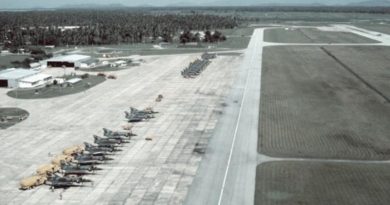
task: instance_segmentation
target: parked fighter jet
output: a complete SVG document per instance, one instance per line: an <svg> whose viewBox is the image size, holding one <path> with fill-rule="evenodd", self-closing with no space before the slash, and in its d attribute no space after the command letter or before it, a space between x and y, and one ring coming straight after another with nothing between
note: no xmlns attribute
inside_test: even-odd
<svg viewBox="0 0 390 205"><path fill-rule="evenodd" d="M120 143L129 143L130 137L132 136L131 132L122 132L114 131L116 132L103 128L104 132L104 136L107 137L102 139L114 139L120 141L122 142Z"/></svg>
<svg viewBox="0 0 390 205"><path fill-rule="evenodd" d="M65 177L66 176L72 175L79 176L93 174L93 171L85 170L69 169L67 170L63 170L62 173Z"/></svg>
<svg viewBox="0 0 390 205"><path fill-rule="evenodd" d="M91 171L98 170L98 168L93 164L87 165L79 164L75 162L76 163L63 163L61 164L61 168L63 171L72 170L84 170L84 171L86 170Z"/></svg>
<svg viewBox="0 0 390 205"><path fill-rule="evenodd" d="M130 122L138 122L149 119L154 118L154 115L152 114L156 113L151 108L143 110L138 110L132 107L130 107L130 112L125 111L125 116L128 120Z"/></svg>
<svg viewBox="0 0 390 205"><path fill-rule="evenodd" d="M93 151L92 152L88 151L86 152L84 152L83 155L90 156L104 156L102 157L109 155L107 152L103 152Z"/></svg>
<svg viewBox="0 0 390 205"><path fill-rule="evenodd" d="M65 188L81 186L83 182L92 182L91 180L85 179L79 176L73 176L75 175L69 176L61 176L56 174L56 175L51 176L48 180L48 183L46 184L50 185L50 189L61 188Z"/></svg>
<svg viewBox="0 0 390 205"><path fill-rule="evenodd" d="M190 64L189 66L182 71L181 72L182 76L185 78L193 78L199 75L200 75L200 73L206 69L206 68L210 63L209 59L203 59L201 60L197 59L197 60L191 63Z"/></svg>
<svg viewBox="0 0 390 205"><path fill-rule="evenodd" d="M80 165L91 165L102 164L104 160L111 160L103 156L99 156L77 155L79 156L75 156L74 160L75 160L74 162Z"/></svg>
<svg viewBox="0 0 390 205"><path fill-rule="evenodd" d="M130 139L131 136L135 136L136 135L131 132L133 131L121 131L123 132L117 131L113 131L106 128L103 128L104 136L106 136L108 138L126 139Z"/></svg>
<svg viewBox="0 0 390 205"><path fill-rule="evenodd" d="M103 144L110 145L118 145L123 143L123 140L110 138L103 138L95 135L93 136L94 138L94 143L98 144L99 145L105 145Z"/></svg>
<svg viewBox="0 0 390 205"><path fill-rule="evenodd" d="M93 145L87 142L84 142L85 148L85 150L91 153L92 152L103 152L101 153L114 152L116 150L115 147L115 145L107 144L108 145L103 144Z"/></svg>
<svg viewBox="0 0 390 205"><path fill-rule="evenodd" d="M129 123L130 122L140 122L146 119L149 119L145 117L146 116L133 114L132 113L125 111L125 116Z"/></svg>
<svg viewBox="0 0 390 205"><path fill-rule="evenodd" d="M152 107L149 107L143 110L139 110L133 107L130 107L130 112L133 113L145 115L150 115L158 113L159 112L155 112Z"/></svg>

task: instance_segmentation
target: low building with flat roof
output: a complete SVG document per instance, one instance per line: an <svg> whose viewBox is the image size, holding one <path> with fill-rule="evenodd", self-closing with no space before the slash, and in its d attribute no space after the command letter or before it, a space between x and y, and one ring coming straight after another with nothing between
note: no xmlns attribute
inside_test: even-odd
<svg viewBox="0 0 390 205"><path fill-rule="evenodd" d="M14 69L9 69L1 71L0 72L0 87L9 88L17 88L20 80L21 80L24 78L32 76L37 74L38 72L39 71L35 71L26 69L16 69L12 68Z"/></svg>
<svg viewBox="0 0 390 205"><path fill-rule="evenodd" d="M53 78L54 77L48 74L39 73L22 79L19 82L19 88L33 88L43 86L47 84L52 82Z"/></svg>

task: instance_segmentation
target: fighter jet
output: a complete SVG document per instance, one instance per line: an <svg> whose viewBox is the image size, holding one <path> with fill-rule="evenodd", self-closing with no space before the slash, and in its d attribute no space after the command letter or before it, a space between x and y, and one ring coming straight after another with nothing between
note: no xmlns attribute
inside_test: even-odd
<svg viewBox="0 0 390 205"><path fill-rule="evenodd" d="M91 171L98 170L98 168L93 164L86 165L80 164L76 162L72 163L63 163L61 164L61 168L63 171L78 170L76 171L81 170L82 170L86 171L84 170Z"/></svg>
<svg viewBox="0 0 390 205"><path fill-rule="evenodd" d="M149 119L145 117L146 116L133 114L132 113L125 111L125 117L128 121L129 122L140 122L146 119Z"/></svg>
<svg viewBox="0 0 390 205"><path fill-rule="evenodd" d="M102 139L112 139L120 141L122 143L130 143L130 137L132 136L131 133L127 132L122 132L114 131L116 132L103 128L104 132L104 136L106 137Z"/></svg>
<svg viewBox="0 0 390 205"><path fill-rule="evenodd" d="M109 158L104 157L106 156L101 156L83 155L78 155L74 157L74 162L80 165L92 165L101 164L106 160L112 160Z"/></svg>
<svg viewBox="0 0 390 205"><path fill-rule="evenodd" d="M103 144L93 145L87 142L84 142L85 147L85 151L91 152L93 153L98 152L102 153L106 153L110 152L111 153L115 151L115 145L107 144L108 145Z"/></svg>
<svg viewBox="0 0 390 205"><path fill-rule="evenodd" d="M191 63L190 64L189 66L184 69L181 73L184 78L193 78L197 76L209 65L211 61L208 59L203 59L201 60L197 59L197 60Z"/></svg>
<svg viewBox="0 0 390 205"><path fill-rule="evenodd" d="M123 140L110 138L103 138L95 135L93 136L94 138L94 143L98 144L99 145L118 145L123 143Z"/></svg>
<svg viewBox="0 0 390 205"><path fill-rule="evenodd" d="M83 155L92 156L103 156L103 157L111 154L108 154L110 153L105 152L91 151L93 152L87 151L83 153Z"/></svg>
<svg viewBox="0 0 390 205"><path fill-rule="evenodd" d="M144 115L152 115L157 113L159 112L155 112L152 107L149 107L143 110L139 110L133 107L130 107L130 112L132 113Z"/></svg>
<svg viewBox="0 0 390 205"><path fill-rule="evenodd" d="M108 138L121 139L129 139L132 137L130 136L135 136L135 134L134 134L130 131L125 131L127 132L121 131L123 132L117 131L113 131L106 128L103 128L104 136Z"/></svg>
<svg viewBox="0 0 390 205"><path fill-rule="evenodd" d="M125 116L128 120L130 122L138 122L149 119L154 118L154 115L152 114L156 113L151 108L143 110L138 110L132 107L130 107L130 112L125 111Z"/></svg>
<svg viewBox="0 0 390 205"><path fill-rule="evenodd" d="M91 180L85 179L79 176L61 176L57 174L52 176L48 179L48 180L47 184L50 185L50 189L55 190L53 189L60 188L65 188L81 186L83 182L92 182Z"/></svg>

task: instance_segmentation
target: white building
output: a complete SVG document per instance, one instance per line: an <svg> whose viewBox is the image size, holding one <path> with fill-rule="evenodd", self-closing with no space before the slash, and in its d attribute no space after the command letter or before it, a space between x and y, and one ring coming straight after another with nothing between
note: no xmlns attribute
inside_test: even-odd
<svg viewBox="0 0 390 205"><path fill-rule="evenodd" d="M58 56L39 62L42 64L40 65L45 65L50 68L79 68L82 62L83 62L87 61L91 59L91 56L74 54L72 55L68 55Z"/></svg>
<svg viewBox="0 0 390 205"><path fill-rule="evenodd" d="M82 79L80 78L74 78L67 80L66 83L71 84L75 84L82 81Z"/></svg>
<svg viewBox="0 0 390 205"><path fill-rule="evenodd" d="M38 72L36 71L24 69L16 69L12 68L14 69L9 69L1 71L0 72L0 87L11 88L17 88L20 81L23 79L37 74Z"/></svg>
<svg viewBox="0 0 390 205"><path fill-rule="evenodd" d="M123 67L127 66L127 61L121 60L117 60L119 61L116 61L110 64L111 67Z"/></svg>
<svg viewBox="0 0 390 205"><path fill-rule="evenodd" d="M88 68L92 68L96 67L99 61L96 59L91 59L84 61L81 63L80 64L79 68L85 68L83 69Z"/></svg>
<svg viewBox="0 0 390 205"><path fill-rule="evenodd" d="M46 74L41 73L34 75L24 78L19 81L19 88L33 88L43 86L49 83L52 83L53 77L53 76Z"/></svg>
<svg viewBox="0 0 390 205"><path fill-rule="evenodd" d="M40 63L34 62L35 63L30 63L30 68L33 69L40 69L41 65Z"/></svg>

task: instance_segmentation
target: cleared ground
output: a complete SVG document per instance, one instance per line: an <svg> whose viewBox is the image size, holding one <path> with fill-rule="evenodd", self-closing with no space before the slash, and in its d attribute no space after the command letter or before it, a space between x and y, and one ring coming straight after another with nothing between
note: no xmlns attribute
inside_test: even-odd
<svg viewBox="0 0 390 205"><path fill-rule="evenodd" d="M264 40L268 42L287 43L377 43L376 41L360 36L347 32L325 31L321 31L315 28L290 28L287 30L283 28L278 28L274 29L270 29L265 31Z"/></svg>
<svg viewBox="0 0 390 205"><path fill-rule="evenodd" d="M181 78L180 71L201 54L156 57L147 57L145 63L138 67L116 72L118 80L109 80L92 88L86 92L57 98L37 100L18 100L7 97L1 89L1 104L17 104L30 112L30 118L15 126L1 132L0 156L0 200L2 204L21 204L25 203L46 204L168 204L181 204L184 199L191 184L202 156L202 147L206 146L222 109L225 96L242 57L233 56L219 57L213 61L201 75L194 79ZM56 154L67 146L92 140L92 134L102 134L101 128L119 129L125 123L123 111L128 110L130 106L141 108L152 106L159 112L153 120L136 124L133 131L138 135L108 164L100 166L103 170L87 178L94 180L94 185L78 188L71 188L62 193L63 199L59 198L60 189L52 193L47 186L28 191L18 191L18 183L20 179L33 173L39 165L49 162L52 157L47 153ZM165 97L161 103L154 102L159 93ZM152 137L153 141L146 141L145 137Z"/></svg>
<svg viewBox="0 0 390 205"><path fill-rule="evenodd" d="M374 86L378 83L378 89L387 89L390 82L382 79L390 74L390 70L384 67L390 63L388 58L384 57L383 50L376 47L371 49L367 48L362 50L356 48L352 53L347 48L335 47L329 50L338 50L343 54L342 58L357 58L372 62L371 67L365 67L364 64L355 70L355 66L349 67L325 52L327 48L298 46L294 47L283 46L281 47L265 48L263 66L258 149L264 154L276 157L292 157L372 160L379 160L390 159L390 152L388 148L390 144L390 129L389 125L390 119L390 105L383 96L378 93ZM355 74L364 70L364 74L357 76ZM363 61L355 59L358 63Z"/></svg>
<svg viewBox="0 0 390 205"><path fill-rule="evenodd" d="M257 169L255 203L257 205L300 205L305 204L328 205L366 205L370 204L374 205L387 205L390 200L390 196L388 193L388 187L390 187L390 166L386 165L370 164L325 163L309 162L272 162L259 165Z"/></svg>

